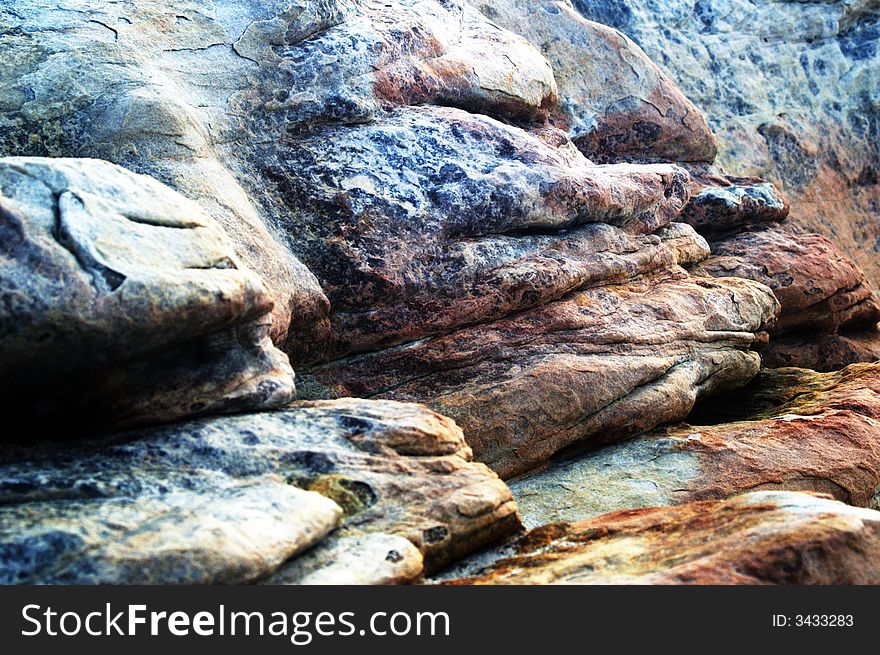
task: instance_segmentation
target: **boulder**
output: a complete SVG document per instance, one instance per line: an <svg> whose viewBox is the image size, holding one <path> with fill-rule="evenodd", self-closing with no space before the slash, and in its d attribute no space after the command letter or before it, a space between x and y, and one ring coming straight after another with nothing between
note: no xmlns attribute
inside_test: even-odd
<svg viewBox="0 0 880 655"><path fill-rule="evenodd" d="M560 521L578 521L611 511L679 504L710 499L721 499L758 489L823 492L851 505L880 507L880 364L854 364L839 372L823 373L794 368L765 370L733 399L727 396L697 407L687 423L656 430L638 438L554 462L538 474L513 481L510 485L528 528Z"/></svg>
<svg viewBox="0 0 880 655"><path fill-rule="evenodd" d="M192 415L273 408L288 403L295 395L293 372L285 355L270 343L268 315L273 303L260 279L244 267L219 225L200 206L152 179L105 162L79 159L0 158L0 345L3 351L0 386L4 416L29 424L32 433L64 427L64 433L165 421Z"/></svg>
<svg viewBox="0 0 880 655"><path fill-rule="evenodd" d="M235 583L265 580L275 583L408 581L484 545L515 532L521 524L508 488L485 466L471 462L471 453L455 423L418 406L388 402L342 400L295 404L286 410L206 419L64 444L46 442L33 447L5 447L0 455L0 580L6 583ZM316 543L303 560L289 560Z"/></svg>
<svg viewBox="0 0 880 655"><path fill-rule="evenodd" d="M269 145L282 160L298 149L291 139L296 133L367 122L384 114L384 108L402 104L438 103L538 120L555 101L555 82L547 61L521 37L495 26L463 1L403 0L392 3L356 3L349 0L242 2L222 0L183 7L175 1L82 4L77 0L26 0L0 10L4 102L0 106L0 153L9 155L78 156L105 159L154 176L202 204L232 236L241 259L262 277L274 301L272 336L297 362L320 356L328 333L328 302L317 279L297 258L290 242L308 237L294 219L300 202L267 193L260 161ZM331 214L323 219L330 225L338 218Z"/></svg>
<svg viewBox="0 0 880 655"><path fill-rule="evenodd" d="M716 167L701 167L691 166L691 179L690 198L680 217L681 221L691 225L703 236L713 241L721 241L742 231L767 228L783 221L789 216L791 205L772 183L759 178L723 175Z"/></svg>
<svg viewBox="0 0 880 655"><path fill-rule="evenodd" d="M635 161L713 162L717 149L717 143L702 113L630 38L614 28L586 19L578 13L569 0L476 0L472 3L484 14L500 25L525 37L538 48L551 64L558 88L559 102L551 117L557 126L566 130L580 150L588 157L597 161Z"/></svg>
<svg viewBox="0 0 880 655"><path fill-rule="evenodd" d="M678 506L616 512L583 522L551 524L531 531L509 549L509 555L467 578L452 580L453 584L842 584L878 584L880 573L876 563L880 553L880 512L849 506L820 495L777 491L757 491L724 501L703 501Z"/></svg>

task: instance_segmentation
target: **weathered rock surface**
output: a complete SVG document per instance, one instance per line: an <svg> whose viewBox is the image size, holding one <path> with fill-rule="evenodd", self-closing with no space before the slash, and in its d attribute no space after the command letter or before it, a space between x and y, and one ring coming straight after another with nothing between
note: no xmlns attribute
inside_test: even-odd
<svg viewBox="0 0 880 655"><path fill-rule="evenodd" d="M551 464L540 473L511 482L511 487L528 528L560 521L578 521L612 511L680 504L699 500L720 499L758 489L776 489L823 492L851 505L880 507L880 364L855 364L841 371L824 374L797 368L766 370L733 398L727 396L698 407L690 422L658 430L632 440L585 453Z"/></svg>
<svg viewBox="0 0 880 655"><path fill-rule="evenodd" d="M506 478L534 467L567 445L586 440L596 443L624 438L686 416L697 399L716 390L737 387L757 373L760 358L749 350L764 322L772 317L777 305L765 288L734 278L717 282L673 273L617 285L588 288L550 305L495 322L373 354L343 360L301 374L304 387L320 384L333 395L354 395L424 401L438 411L451 416L463 427L478 458Z"/></svg>
<svg viewBox="0 0 880 655"><path fill-rule="evenodd" d="M629 36L677 82L688 97L706 112L720 144L717 162L730 174L756 176L774 182L789 198L795 209L790 222L805 231L817 232L831 239L843 253L853 258L874 285L880 284L880 223L877 219L880 195L880 7L875 0L812 2L785 0L573 0L582 16L617 28Z"/></svg>
<svg viewBox="0 0 880 655"><path fill-rule="evenodd" d="M280 583L409 581L432 569L519 529L516 507L506 486L485 465L470 463L471 452L454 423L423 408L406 404L352 400L296 404L282 411L206 419L70 444L47 443L26 448L3 447L0 468L0 578L3 582L124 583L232 583L266 579ZM318 542L322 543L302 561L283 562Z"/></svg>
<svg viewBox="0 0 880 655"><path fill-rule="evenodd" d="M579 523L557 523L533 530L512 546L512 554L468 578L452 581L458 584L875 584L880 583L880 512L849 506L821 496L792 492L758 491L723 501L706 501L671 507L624 511L605 515Z"/></svg>
<svg viewBox="0 0 880 655"><path fill-rule="evenodd" d="M759 178L737 177L723 175L714 167L692 167L690 198L679 219L694 227L700 234L714 242L743 231L767 228L785 220L789 215L791 207L788 201L773 184Z"/></svg>
<svg viewBox="0 0 880 655"><path fill-rule="evenodd" d="M412 542L401 536L382 533L372 533L364 535L333 538L284 565L263 583L273 585L363 585L370 584L379 585L402 584L414 581L420 577L423 571L423 555Z"/></svg>
<svg viewBox="0 0 880 655"><path fill-rule="evenodd" d="M802 366L824 371L837 369L854 362L875 361L880 355L880 305L862 271L829 240L817 234L805 233L788 223L782 224L789 214L789 204L772 184L755 178L730 178L703 166L691 177L691 198L680 217L710 240L711 256L696 267L693 272L715 276L736 276L758 281L772 288L781 306L777 321L770 329L770 343L759 350L765 366Z"/></svg>
<svg viewBox="0 0 880 655"><path fill-rule="evenodd" d="M168 420L190 415L279 407L294 397L293 372L286 358L269 340L268 314L273 304L259 278L241 265L222 229L199 206L157 182L103 161L73 159L1 158L0 163L0 343L3 354L0 382L3 412L7 419L27 421L33 431L63 423L65 433L96 426L112 427Z"/></svg>
<svg viewBox="0 0 880 655"><path fill-rule="evenodd" d="M712 162L718 146L703 115L631 39L613 28L583 18L568 0L477 0L473 4L484 14L505 28L523 35L547 57L558 85L559 103L551 117L554 124L567 131L577 146L588 157L597 161L616 161L622 158L684 162Z"/></svg>
<svg viewBox="0 0 880 655"><path fill-rule="evenodd" d="M320 137L321 126L357 125L384 116L384 107L431 102L518 117L541 117L555 100L555 83L548 62L520 36L498 28L462 1L402 0L396 3L299 0L295 2L243 2L202 0L183 7L176 2L87 3L75 0L47 4L44 0L28 0L0 9L4 98L0 111L0 151L16 155L86 156L105 159L154 176L202 203L233 237L242 260L262 276L274 297L273 336L297 361L321 356L328 333L328 301L314 275L293 255L291 246L308 239L295 215L308 198L280 197L269 189L260 162L268 149L282 161L297 151L294 135L312 132L323 145L334 136ZM381 170L395 166L393 162L369 162ZM331 227L340 217L329 213L323 220Z"/></svg>
<svg viewBox="0 0 880 655"><path fill-rule="evenodd" d="M8 89L0 113L0 147L12 154L73 154L107 159L153 175L202 204L229 232L243 261L263 277L274 301L271 333L301 372L301 398L360 395L425 402L461 422L479 457L507 475L524 471L574 441L617 438L685 417L697 397L746 383L758 368L752 345L760 339L777 306L766 287L744 281L690 279L683 270L708 255L705 242L688 227L673 223L688 199L688 174L675 164L599 166L584 157L564 132L544 122L557 109L558 85L545 56L526 40L488 20L467 3L418 0L383 2L206 2L180 9L176 3L92 3L28 0L3 14L8 44L1 51ZM567 115L581 124L597 123L590 139L632 151L659 125L653 145L661 157L708 160L715 145L698 112L632 43L604 28L579 20L565 4L559 13L584 53L595 51L595 76L565 60ZM620 83L623 96L606 89Z"/></svg>
<svg viewBox="0 0 880 655"><path fill-rule="evenodd" d="M794 365L824 371L833 370L857 361L874 361L880 358L880 333L876 327L880 318L880 305L863 273L826 238L815 234L797 234L784 227L745 231L713 244L713 256L700 264L700 272L711 275L742 277L762 282L773 290L781 306L779 317L770 332L770 342L761 352L764 365L772 367Z"/></svg>

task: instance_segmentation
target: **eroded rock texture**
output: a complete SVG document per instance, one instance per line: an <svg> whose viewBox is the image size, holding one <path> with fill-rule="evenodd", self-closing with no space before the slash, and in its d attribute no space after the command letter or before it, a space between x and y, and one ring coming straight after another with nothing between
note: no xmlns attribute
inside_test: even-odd
<svg viewBox="0 0 880 655"><path fill-rule="evenodd" d="M770 287L780 303L780 314L770 330L770 343L759 349L765 366L802 366L824 371L837 369L854 362L875 361L880 355L880 306L863 272L828 239L817 234L799 231L787 221L790 205L771 183L756 178L731 178L701 169L692 179L691 198L681 217L709 240L712 256L701 263L694 271L713 276L736 276L758 281Z"/></svg>
<svg viewBox="0 0 880 655"><path fill-rule="evenodd" d="M877 256L880 232L877 216L880 198L880 8L875 0L804 2L793 0L573 0L582 16L617 28L633 39L677 82L692 101L705 111L719 142L718 163L730 174L757 176L773 182L789 197L795 210L790 221L799 228L827 236L862 268L874 285L880 284L880 265Z"/></svg>
<svg viewBox="0 0 880 655"><path fill-rule="evenodd" d="M758 489L776 489L823 492L851 505L880 508L880 364L855 364L841 371L826 374L795 368L765 370L734 398L726 397L701 405L687 423L660 429L629 441L582 454L550 465L545 471L510 483L527 526L532 527L560 521L577 521L618 510L681 504L699 500L720 499Z"/></svg>
<svg viewBox="0 0 880 655"><path fill-rule="evenodd" d="M696 399L712 391L738 386L758 372L759 357L749 350L761 325L776 309L772 296L763 288L741 280L708 281L674 274L583 290L553 304L486 326L478 326L394 349L349 359L304 373L306 386L320 379L338 395L350 394L424 400L441 412L457 418L479 458L505 477L529 470L569 444L585 440L595 443L623 438L687 415Z"/></svg>
<svg viewBox="0 0 880 655"><path fill-rule="evenodd" d="M29 424L31 432L63 426L64 435L90 428L150 423L192 415L279 407L294 397L293 373L286 356L270 343L268 314L273 304L259 277L242 267L222 229L199 206L152 179L102 161L74 159L2 158L0 164L0 345L0 396L5 417Z"/></svg>
<svg viewBox="0 0 880 655"><path fill-rule="evenodd" d="M564 104L549 62L535 45L492 22L467 3L430 0L291 2L104 3L27 1L4 14L9 43L0 54L9 73L0 119L4 150L18 154L73 154L100 157L154 175L202 204L228 230L243 260L264 279L274 301L272 335L302 374L301 397L359 395L424 402L461 422L479 457L507 475L527 470L570 442L625 436L685 416L696 399L711 391L742 385L757 372L758 358L751 352L777 307L766 287L739 280L692 279L682 270L708 255L705 242L688 227L673 222L688 200L688 174L675 164L596 166L548 118L577 125L580 147L607 160L612 149L630 152L648 145L643 133L660 130L650 144L660 159L710 160L715 145L699 113L633 43L605 28L580 20L566 4L555 6L563 30L577 37L578 59L593 61L595 72L578 73L571 57L547 54L566 75Z"/></svg>
<svg viewBox="0 0 880 655"><path fill-rule="evenodd" d="M476 0L473 4L485 15L506 28L523 35L541 51L551 64L558 85L559 103L551 118L553 123L568 132L576 145L588 157L597 161L615 161L623 158L685 162L712 162L716 156L717 144L704 116L678 88L630 38L611 27L586 19L578 13L569 0Z"/></svg>
<svg viewBox="0 0 880 655"><path fill-rule="evenodd" d="M711 275L738 276L760 281L772 288L781 306L779 317L771 332L770 342L761 352L763 363L769 367L794 365L823 371L834 370L853 362L877 360L880 355L880 332L876 329L880 315L880 305L862 272L826 238L815 234L796 234L785 228L741 232L729 239L714 244L713 256L702 264L700 270Z"/></svg>
<svg viewBox="0 0 880 655"><path fill-rule="evenodd" d="M525 474L560 452L635 438L570 461L514 484L532 523L542 511L598 513L602 501L623 508L669 503L680 507L606 516L594 524L548 527L521 542L522 555L489 573L491 581L863 582L876 580L876 515L805 495L764 493L713 504L691 503L764 488L824 491L850 503L868 505L878 485L874 433L876 368L854 368L830 378L788 371L761 376L780 400L745 420L637 436L688 416L696 403L747 384L766 361L828 368L873 356L879 307L859 269L822 238L778 226L791 209L777 187L800 199L823 196L794 223L840 228L824 190L850 182L854 201L832 206L864 212L876 186L875 155L852 154L857 144L876 145L875 100L868 96L852 138L832 129L811 145L796 126L820 115L855 115L850 94L829 109L803 97L806 114L780 117L778 98L763 99L758 130L767 161L747 157L740 172L771 179L731 178L710 167L719 147L700 111L631 39L587 19L589 1L327 0L105 2L24 0L0 7L0 204L3 234L2 380L10 409L51 422L77 415L63 434L259 408L276 411L207 418L75 441L0 448L0 579L10 582L255 582L291 584L408 582L517 531L521 524L511 492L483 462L505 478ZM844 71L853 90L871 84L872 4L846 3L845 18L869 46L857 65L808 57L808 65ZM745 149L751 135L724 129L721 163ZM841 3L824 3L828 34L842 33ZM819 17L810 3L781 2L779 10ZM293 404L292 372L282 349L298 370L301 401ZM768 3L749 3L747 16L766 19ZM742 403L767 403L768 393L752 389ZM725 72L710 52L710 80ZM835 238L844 247L856 228L847 227ZM752 60L768 48L736 49ZM529 489L539 490L543 509L529 502ZM570 473L592 488L571 490ZM717 29L711 21L689 47ZM743 80L750 69L726 62Z"/></svg>
<svg viewBox="0 0 880 655"><path fill-rule="evenodd" d="M803 493L758 491L723 501L705 501L673 507L617 512L579 523L557 523L533 530L512 546L510 555L470 577L453 581L458 584L875 584L880 578L877 560L880 555L880 512L849 506L823 497Z"/></svg>
<svg viewBox="0 0 880 655"><path fill-rule="evenodd" d="M418 406L398 403L344 400L297 404L280 411L207 419L69 444L46 443L31 447L4 446L0 468L0 580L5 583L225 583L257 581L275 574L272 583L399 582L411 580L474 549L512 533L520 524L509 489L485 465L470 463L471 453L455 423ZM290 558L319 542L302 560Z"/></svg>

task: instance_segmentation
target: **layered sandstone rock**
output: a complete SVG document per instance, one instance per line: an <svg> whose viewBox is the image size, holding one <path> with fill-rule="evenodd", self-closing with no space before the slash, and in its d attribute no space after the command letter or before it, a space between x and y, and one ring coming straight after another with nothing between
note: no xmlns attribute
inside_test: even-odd
<svg viewBox="0 0 880 655"><path fill-rule="evenodd" d="M685 416L698 397L745 384L758 369L752 350L777 308L766 287L739 280L692 279L682 270L708 255L705 242L689 227L673 223L688 199L688 173L676 165L598 165L583 156L565 132L545 123L560 95L550 64L534 45L487 19L466 3L407 0L392 2L208 2L181 9L176 2L57 3L31 0L4 15L9 40L0 53L9 76L0 121L6 152L100 157L155 176L201 204L230 234L243 261L262 277L273 299L272 335L302 373L301 398L362 394L423 402L460 420L479 457L507 475L524 471L572 442L623 437ZM566 26L616 90L595 96L594 76L565 67L564 113L571 121L598 125L581 143L610 140L629 150L640 147L648 113L661 134L651 142L661 159L709 160L715 145L698 112L631 42L599 26L585 23L561 4Z"/></svg>
<svg viewBox="0 0 880 655"><path fill-rule="evenodd" d="M841 371L824 374L797 368L765 370L733 399L728 396L700 407L687 424L660 429L638 438L554 463L539 473L510 483L527 527L562 521L577 521L618 510L681 504L699 500L720 499L758 489L776 489L823 492L851 505L880 507L880 364L855 364Z"/></svg>
<svg viewBox="0 0 880 655"><path fill-rule="evenodd" d="M770 287L780 303L780 314L770 331L770 343L760 350L764 366L801 366L823 371L838 369L850 363L877 360L880 355L880 305L862 271L829 240L819 235L801 231L786 221L791 207L772 184L755 178L731 178L703 168L691 178L691 199L680 217L709 239L712 255L696 268L695 272L715 276L736 276L758 281Z"/></svg>
<svg viewBox="0 0 880 655"><path fill-rule="evenodd" d="M706 501L671 507L617 512L579 523L557 523L533 530L509 548L509 555L469 577L453 581L458 584L877 584L880 579L880 512L852 507L820 496L789 492L758 491L724 501Z"/></svg>
<svg viewBox="0 0 880 655"><path fill-rule="evenodd" d="M762 0L573 0L582 16L612 26L628 35L679 84L688 97L706 112L719 143L718 163L730 174L757 176L775 183L789 198L795 208L790 221L804 231L817 232L831 239L844 254L853 258L874 285L880 284L880 265L876 256L880 231L876 217L880 199L880 94L880 9L875 0L849 0L845 2L814 2Z"/></svg>
<svg viewBox="0 0 880 655"><path fill-rule="evenodd" d="M880 356L880 333L876 327L880 318L880 305L862 272L826 238L815 234L797 234L785 227L742 232L726 240L714 243L713 256L701 264L700 271L712 275L742 277L759 281L772 288L781 306L779 317L771 332L770 343L760 351L764 365L772 367L794 365L824 371L834 370L853 362L877 360Z"/></svg>
<svg viewBox="0 0 880 655"><path fill-rule="evenodd" d="M772 296L763 288L735 278L718 282L667 273L632 282L581 290L556 303L484 326L478 326L398 348L352 358L304 372L301 377L306 388L319 382L336 395L351 394L426 401L434 408L455 418L465 431L477 456L506 478L534 467L562 448L585 439L595 443L624 438L686 416L697 399L713 391L739 386L757 372L760 358L749 350L757 331L776 309Z"/></svg>
<svg viewBox="0 0 880 655"><path fill-rule="evenodd" d="M294 397L293 373L286 356L270 343L268 314L273 304L260 279L242 266L221 228L199 206L152 179L101 161L74 159L4 158L0 162L0 343L4 357L0 373L0 396L5 417L30 424L31 433L63 425L66 435L79 430L158 422L192 415L280 407Z"/></svg>
<svg viewBox="0 0 880 655"><path fill-rule="evenodd" d="M69 444L46 443L30 447L4 446L0 468L0 576L4 583L227 583L256 581L277 574L274 583L406 581L515 531L520 524L509 490L489 469L474 463L460 431L452 422L421 407L396 403L349 400L296 404L283 411L207 419ZM303 560L288 560L319 541L322 545Z"/></svg>

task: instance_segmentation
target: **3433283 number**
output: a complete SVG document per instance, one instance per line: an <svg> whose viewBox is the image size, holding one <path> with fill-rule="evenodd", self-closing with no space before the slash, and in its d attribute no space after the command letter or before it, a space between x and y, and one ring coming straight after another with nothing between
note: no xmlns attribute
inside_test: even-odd
<svg viewBox="0 0 880 655"><path fill-rule="evenodd" d="M854 624L854 616L842 614L838 615L816 614L809 614L807 615L795 615L793 624L797 627L852 627Z"/></svg>

